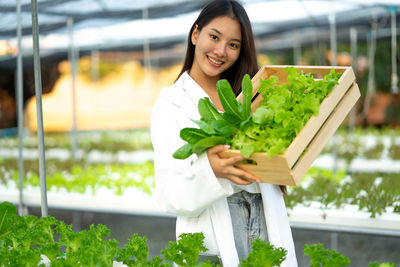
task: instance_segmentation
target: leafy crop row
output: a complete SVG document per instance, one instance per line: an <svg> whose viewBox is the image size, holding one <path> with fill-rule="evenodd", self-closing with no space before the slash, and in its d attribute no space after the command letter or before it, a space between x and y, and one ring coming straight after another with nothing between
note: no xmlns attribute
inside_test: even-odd
<svg viewBox="0 0 400 267"><path fill-rule="evenodd" d="M357 205L361 211L368 212L372 218L386 212L393 212L400 213L400 181L397 173L347 173L344 169L334 173L330 170L313 167L307 172L306 176L300 185L288 188L288 193L285 197L287 208L292 209L298 204L309 205L314 202L319 202L322 209L332 209L342 208L345 204ZM94 195L99 188L106 188L118 195L123 194L128 188L136 188L150 195L152 194L154 187L154 172L153 161L135 165L119 164L106 165L102 164L86 165L74 164L63 170L54 161L54 165L47 166L52 170L47 173L47 187L56 191L81 193L90 192ZM18 172L16 166L12 167L9 160L5 160L3 165L0 165L0 178L5 179L2 183L6 185L11 178L18 185ZM38 171L29 170L25 175L25 186L40 186Z"/></svg>
<svg viewBox="0 0 400 267"><path fill-rule="evenodd" d="M98 189L103 187L112 191L117 195L121 195L127 188L137 188L150 195L154 187L154 166L153 162L150 161L139 164L103 164L81 165L76 163L70 166L66 169L57 168L57 164L48 166L47 179L47 190L55 189L56 191L63 190L70 192L84 193L88 191L95 194ZM38 169L27 170L25 174L24 187L31 186L40 186L40 181ZM18 184L19 178L17 168L10 168L10 164L6 164L0 168L3 178L8 176ZM7 181L3 182L7 185Z"/></svg>
<svg viewBox="0 0 400 267"><path fill-rule="evenodd" d="M24 216L17 216L16 206L4 201L0 206L0 266L44 266L46 261L52 266L113 266L113 262L119 262L129 266L153 267L171 266L172 262L180 266L215 266L209 261L197 263L200 252L207 252L203 244L204 237L203 233L181 234L177 242L169 242L168 246L161 251L162 256L156 256L148 261L149 251L146 243L147 239L136 234L133 234L126 245L118 247L118 243L115 239L109 238L110 230L104 225L91 225L89 230L74 232L71 226L50 216L39 218L30 215ZM278 248L256 239L253 243L253 251L249 256L240 266L279 266L285 258L286 253L282 248Z"/></svg>
<svg viewBox="0 0 400 267"><path fill-rule="evenodd" d="M387 141L380 137L369 137L374 141L373 145L366 146L367 136L357 136L352 134L340 135L335 144L330 140L324 149L321 154L328 154L333 153L333 147L335 146L339 159L345 159L348 165L356 158L375 159L383 159L400 160L400 143L395 142L395 137L386 136Z"/></svg>
<svg viewBox="0 0 400 267"><path fill-rule="evenodd" d="M86 152L93 150L106 151L127 151L142 149L152 149L152 146L150 136L148 129L136 129L132 130L104 131L78 132L78 142L79 148ZM46 148L60 148L71 149L71 137L69 133L45 133L45 137L44 140ZM18 147L18 137L9 137L7 138L0 138L0 148L9 148ZM37 140L38 140L36 135L23 137L23 146L26 148L37 148L38 146Z"/></svg>
<svg viewBox="0 0 400 267"><path fill-rule="evenodd" d="M138 267L167 267L174 263L178 266L197 267L205 267L220 266L209 261L198 262L199 253L208 251L203 243L204 235L200 233L181 234L176 242L170 241L165 249L161 250L161 255L155 256L149 260L149 251L146 238L134 233L124 246L118 246L118 241L110 237L110 230L104 225L100 224L96 226L92 224L89 229L77 232L72 230L72 226L56 219L51 216L39 218L31 215L18 216L15 206L8 202L2 202L0 206L0 266L9 267L25 266L30 267L36 266L67 267L78 266L93 267L112 266L116 263ZM266 242L256 239L252 244L252 250L246 259L241 260L240 267L248 267L261 266L265 267L280 266L286 256L286 251L282 248L277 248ZM331 267L346 266L352 263L348 257L333 250L325 249L322 244L304 245L304 254L310 256L310 267L320 266ZM395 263L384 263L370 262L369 267L396 267Z"/></svg>
<svg viewBox="0 0 400 267"><path fill-rule="evenodd" d="M298 186L288 188L288 194L285 198L286 205L290 209L294 208L296 204L308 205L312 202L317 202L321 203L321 208L324 209L340 208L347 204L357 205L360 210L368 212L372 218L386 212L390 212L389 208L393 208L393 212L400 213L400 182L398 173L358 173L348 174L343 170L334 173L330 170L324 170L313 166L308 172L304 181Z"/></svg>

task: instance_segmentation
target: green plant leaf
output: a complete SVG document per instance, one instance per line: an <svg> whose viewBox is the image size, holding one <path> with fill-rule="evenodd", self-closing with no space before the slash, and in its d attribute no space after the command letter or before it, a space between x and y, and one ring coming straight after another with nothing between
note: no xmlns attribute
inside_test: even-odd
<svg viewBox="0 0 400 267"><path fill-rule="evenodd" d="M199 126L201 130L202 130L206 133L210 135L212 135L216 133L216 132L213 126L202 120L191 120Z"/></svg>
<svg viewBox="0 0 400 267"><path fill-rule="evenodd" d="M200 153L211 147L213 147L220 144L225 144L226 142L226 138L221 136L212 136L203 139L197 142L193 147L193 152L196 153Z"/></svg>
<svg viewBox="0 0 400 267"><path fill-rule="evenodd" d="M118 250L117 255L118 253L116 260L124 263L129 266L146 266L146 262L149 252L148 247L146 243L148 238L144 237L141 237L137 234L133 234L129 240L128 238L128 243L122 248Z"/></svg>
<svg viewBox="0 0 400 267"><path fill-rule="evenodd" d="M193 145L191 144L186 144L184 145L174 152L173 157L176 159L184 159L188 158L192 153L193 155Z"/></svg>
<svg viewBox="0 0 400 267"><path fill-rule="evenodd" d="M274 86L276 84L280 81L279 80L277 76L271 75L268 79L264 80L265 79L260 79L260 85L258 88L258 92L262 95L264 99L266 99L268 94L272 91L271 90Z"/></svg>
<svg viewBox="0 0 400 267"><path fill-rule="evenodd" d="M9 222L10 218L17 215L17 210L15 206L11 203L6 201L0 204L0 239L4 238L10 231L10 227Z"/></svg>
<svg viewBox="0 0 400 267"><path fill-rule="evenodd" d="M222 115L216 108L207 96L206 98L199 99L198 106L198 110L201 117L204 121L209 122L217 120L222 119Z"/></svg>
<svg viewBox="0 0 400 267"><path fill-rule="evenodd" d="M180 234L177 242L168 241L168 245L170 245L160 252L164 255L166 260L176 263L179 266L186 266L191 267L196 265L200 252L204 252L208 250L203 243L204 237L204 233L184 233Z"/></svg>
<svg viewBox="0 0 400 267"><path fill-rule="evenodd" d="M223 80L219 80L216 85L217 87L218 94L222 105L224 109L225 113L229 114L237 118L238 121L242 121L242 117L239 111L239 103L236 99L236 97L228 81L224 79Z"/></svg>
<svg viewBox="0 0 400 267"><path fill-rule="evenodd" d="M306 244L304 247L304 255L309 255L310 257L310 267L329 266L327 267L346 266L352 263L350 259L344 255L334 250L331 250L325 249L321 243L320 243L310 245Z"/></svg>
<svg viewBox="0 0 400 267"><path fill-rule="evenodd" d="M241 260L239 267L253 267L258 266L269 267L280 266L283 261L285 260L287 252L284 248L277 248L269 243L270 242L265 242L257 238L252 243L252 250L246 259Z"/></svg>
<svg viewBox="0 0 400 267"><path fill-rule="evenodd" d="M184 140L191 144L193 144L204 138L209 137L209 135L202 130L197 128L183 128L180 132L180 138Z"/></svg>
<svg viewBox="0 0 400 267"><path fill-rule="evenodd" d="M224 120L218 120L212 122L212 126L220 133L224 136L228 138L232 138L232 136L237 129L237 128L228 122Z"/></svg>
<svg viewBox="0 0 400 267"><path fill-rule="evenodd" d="M242 103L243 111L242 119L245 120L250 116L251 110L251 102L253 95L252 96L253 88L250 76L247 74L245 74L242 81L242 85L243 101Z"/></svg>
<svg viewBox="0 0 400 267"><path fill-rule="evenodd" d="M250 157L254 152L255 150L255 145L253 144L244 144L240 151L241 154L246 158Z"/></svg>
<svg viewBox="0 0 400 267"><path fill-rule="evenodd" d="M269 109L265 107L260 107L253 113L252 118L253 122L257 124L267 124L267 123L272 121L273 117L273 112Z"/></svg>
<svg viewBox="0 0 400 267"><path fill-rule="evenodd" d="M225 113L227 112L223 113L223 119L225 120L232 125L236 126L240 125L240 124L243 120L239 117L236 116L236 115L229 113Z"/></svg>

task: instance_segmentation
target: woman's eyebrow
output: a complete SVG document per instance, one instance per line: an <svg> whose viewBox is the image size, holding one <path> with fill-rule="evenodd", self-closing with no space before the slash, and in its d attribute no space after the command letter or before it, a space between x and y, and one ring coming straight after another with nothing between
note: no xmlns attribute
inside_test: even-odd
<svg viewBox="0 0 400 267"><path fill-rule="evenodd" d="M220 31L214 28L211 28L211 30L215 31L217 34L222 35L223 35ZM234 38L233 40L232 38L232 41L236 41L240 43L242 41L239 39Z"/></svg>

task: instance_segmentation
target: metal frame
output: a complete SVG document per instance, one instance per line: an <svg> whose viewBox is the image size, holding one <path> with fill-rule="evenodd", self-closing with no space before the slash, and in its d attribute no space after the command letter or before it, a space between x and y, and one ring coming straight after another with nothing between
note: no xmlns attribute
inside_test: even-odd
<svg viewBox="0 0 400 267"><path fill-rule="evenodd" d="M17 38L18 42L17 46L18 48L16 74L16 82L17 86L16 90L17 108L18 120L17 118L18 128L18 144L19 158L18 162L19 170L19 214L24 215L25 214L23 194L24 169L23 150L23 70L22 47L21 42L22 38L21 27L21 0L17 0L16 10L17 16Z"/></svg>
<svg viewBox="0 0 400 267"><path fill-rule="evenodd" d="M32 33L34 53L34 71L35 89L37 113L37 133L38 139L39 161L40 182L41 192L41 211L42 217L48 216L47 192L46 177L45 157L44 136L43 122L42 101L42 92L41 71L40 56L39 35L39 31L37 7L37 0L31 0L32 14Z"/></svg>

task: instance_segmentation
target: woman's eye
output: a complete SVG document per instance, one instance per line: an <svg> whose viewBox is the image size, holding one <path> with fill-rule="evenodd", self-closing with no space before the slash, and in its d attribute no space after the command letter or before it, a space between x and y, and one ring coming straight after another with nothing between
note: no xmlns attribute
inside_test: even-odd
<svg viewBox="0 0 400 267"><path fill-rule="evenodd" d="M239 45L235 43L232 43L230 44L231 48L238 49L239 47Z"/></svg>
<svg viewBox="0 0 400 267"><path fill-rule="evenodd" d="M214 40L218 40L218 37L215 35L211 34L210 37L210 38Z"/></svg>

